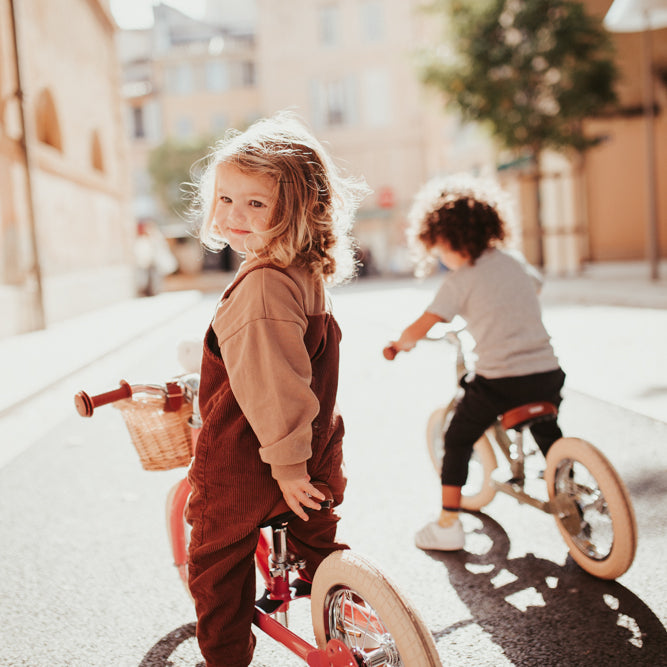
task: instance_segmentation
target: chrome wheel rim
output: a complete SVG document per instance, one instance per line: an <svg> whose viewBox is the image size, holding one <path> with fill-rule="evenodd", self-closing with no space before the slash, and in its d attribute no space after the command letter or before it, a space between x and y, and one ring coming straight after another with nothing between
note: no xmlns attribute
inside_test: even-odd
<svg viewBox="0 0 667 667"><path fill-rule="evenodd" d="M328 627L328 634L330 638L339 640L349 647L364 667L403 667L403 663L391 635L374 609L360 594L344 587L340 587L331 590L327 596L326 603Z"/></svg>
<svg viewBox="0 0 667 667"><path fill-rule="evenodd" d="M614 538L613 524L606 499L595 478L582 463L573 459L567 459L561 462L556 472L554 484L557 497L566 497L570 516L563 522L577 548L588 557L597 560L603 560L608 557L612 549Z"/></svg>

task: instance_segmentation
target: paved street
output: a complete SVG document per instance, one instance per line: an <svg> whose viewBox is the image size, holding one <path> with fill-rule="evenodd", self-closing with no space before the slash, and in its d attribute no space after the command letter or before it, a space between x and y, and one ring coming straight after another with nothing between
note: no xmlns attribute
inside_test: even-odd
<svg viewBox="0 0 667 667"><path fill-rule="evenodd" d="M594 442L619 470L631 491L639 527L639 547L634 566L616 582L597 581L571 562L551 517L500 496L481 514L464 516L468 542L465 552L439 555L423 553L412 545L413 532L437 511L439 487L424 446L425 419L452 391L451 351L443 344L426 343L390 364L380 356L381 346L427 303L433 283L368 281L335 290L332 300L343 331L340 401L348 429L345 444L349 481L340 533L355 550L374 559L414 601L434 634L443 665L510 665L667 665L667 567L662 556L667 546L667 520L664 516L667 422L664 416L665 388L664 355L655 355L667 329L667 310L606 306L563 305L548 300L545 316L569 379L561 420L565 432ZM0 665L40 667L65 666L195 666L200 659L192 635L195 612L171 564L164 524L164 497L183 471L143 472L116 410L109 408L84 421L73 412L71 397L78 388L98 392L115 386L121 377L134 381L158 381L178 372L173 351L178 340L201 333L211 313L213 297L204 297L179 316L53 386L51 390L1 417L4 434L24 441L0 465L0 563ZM254 667L288 667L301 664L259 632ZM307 604L295 605L294 626L307 634Z"/></svg>

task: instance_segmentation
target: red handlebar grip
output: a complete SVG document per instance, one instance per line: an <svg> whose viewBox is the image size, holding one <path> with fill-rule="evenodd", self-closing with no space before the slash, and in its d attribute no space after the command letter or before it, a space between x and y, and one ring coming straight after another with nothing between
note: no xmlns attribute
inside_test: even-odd
<svg viewBox="0 0 667 667"><path fill-rule="evenodd" d="M396 356L398 352L398 350L392 345L388 345L390 346L386 346L383 350L383 356L388 360L393 360Z"/></svg>
<svg viewBox="0 0 667 667"><path fill-rule="evenodd" d="M74 398L75 406L79 414L84 417L91 417L95 408L132 396L132 390L130 384L124 380L120 380L120 388L95 396L89 396L85 391L81 391L76 394Z"/></svg>

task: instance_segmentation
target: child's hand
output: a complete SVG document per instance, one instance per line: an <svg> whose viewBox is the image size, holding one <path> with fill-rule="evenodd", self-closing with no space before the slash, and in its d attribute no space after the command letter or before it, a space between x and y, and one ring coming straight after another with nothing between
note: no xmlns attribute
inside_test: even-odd
<svg viewBox="0 0 667 667"><path fill-rule="evenodd" d="M393 360L399 351L396 347L394 342L392 342L383 348L383 356L388 360Z"/></svg>
<svg viewBox="0 0 667 667"><path fill-rule="evenodd" d="M399 352L407 352L415 348L418 341L422 340L436 323L446 321L441 317L433 313L426 311L402 332L398 340L392 340L383 350L384 357L389 360L393 360Z"/></svg>
<svg viewBox="0 0 667 667"><path fill-rule="evenodd" d="M291 480L278 480L279 487L287 504L290 508L297 516L305 521L308 521L308 517L302 506L308 507L314 509L320 509L321 505L317 500L324 501L326 496L309 482L309 477L304 478Z"/></svg>
<svg viewBox="0 0 667 667"><path fill-rule="evenodd" d="M408 340L404 340L402 336L398 341L391 341L383 350L384 357L388 360L393 360L399 352L406 352L412 350L415 346L415 342Z"/></svg>

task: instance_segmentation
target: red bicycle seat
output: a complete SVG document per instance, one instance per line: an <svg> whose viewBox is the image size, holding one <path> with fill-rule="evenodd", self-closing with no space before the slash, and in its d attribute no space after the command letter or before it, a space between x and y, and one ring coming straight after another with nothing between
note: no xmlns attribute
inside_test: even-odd
<svg viewBox="0 0 667 667"><path fill-rule="evenodd" d="M506 430L513 429L518 430L537 422L556 418L558 414L558 410L556 406L549 402L536 402L523 405L505 412L501 418L501 425Z"/></svg>
<svg viewBox="0 0 667 667"><path fill-rule="evenodd" d="M297 516L289 507L282 496L279 501L269 513L269 515L259 525L260 528L279 525L286 523L293 519ZM325 497L321 502L320 509L329 509L333 503L333 494L325 482L315 481L311 484L320 491ZM308 513L318 510L306 507L305 510Z"/></svg>

